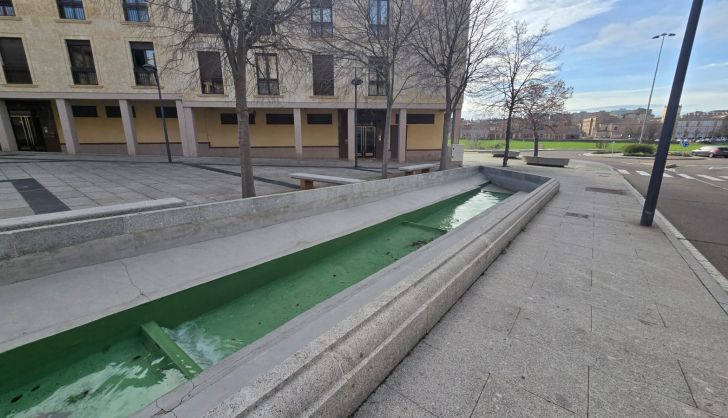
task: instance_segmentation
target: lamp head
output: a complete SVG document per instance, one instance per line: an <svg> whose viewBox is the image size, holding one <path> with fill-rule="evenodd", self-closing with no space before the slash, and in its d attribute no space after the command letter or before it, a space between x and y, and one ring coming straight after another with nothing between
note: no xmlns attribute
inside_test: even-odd
<svg viewBox="0 0 728 418"><path fill-rule="evenodd" d="M157 69L154 65L147 63L142 66L143 69L149 73L157 74Z"/></svg>
<svg viewBox="0 0 728 418"><path fill-rule="evenodd" d="M355 86L358 86L362 84L363 82L362 78L356 77L355 78L351 80L351 84Z"/></svg>

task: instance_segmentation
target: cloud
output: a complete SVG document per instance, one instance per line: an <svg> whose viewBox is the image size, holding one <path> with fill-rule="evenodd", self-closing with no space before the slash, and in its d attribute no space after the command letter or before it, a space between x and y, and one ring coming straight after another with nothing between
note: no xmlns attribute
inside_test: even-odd
<svg viewBox="0 0 728 418"><path fill-rule="evenodd" d="M724 62L716 63L711 63L704 65L699 68L703 69L708 69L715 68L728 67L728 61Z"/></svg>
<svg viewBox="0 0 728 418"><path fill-rule="evenodd" d="M596 53L608 47L617 47L621 50L632 50L650 47L654 41L649 38L655 34L659 34L665 31L675 33L682 39L688 15L658 14L625 23L613 23L602 27L595 39L576 48L575 51L584 53L590 51ZM697 34L698 37L723 39L728 35L728 27L725 23L725 18L728 14L728 0L722 0L708 4L703 8Z"/></svg>
<svg viewBox="0 0 728 418"><path fill-rule="evenodd" d="M577 111L596 108L605 108L629 104L645 107L649 94L649 89L635 89L633 90L612 90L583 92L575 93L567 104L567 110L572 111ZM681 100L683 108L683 112L689 111L723 109L728 108L728 80L709 86L685 86ZM656 86L653 97L651 107L657 114L661 113L662 107L666 105L669 97L670 86Z"/></svg>
<svg viewBox="0 0 728 418"><path fill-rule="evenodd" d="M554 31L568 27L582 21L609 11L621 0L513 0L508 2L507 9L510 16L515 19L528 22L532 28L539 28L545 24L548 24L550 30Z"/></svg>

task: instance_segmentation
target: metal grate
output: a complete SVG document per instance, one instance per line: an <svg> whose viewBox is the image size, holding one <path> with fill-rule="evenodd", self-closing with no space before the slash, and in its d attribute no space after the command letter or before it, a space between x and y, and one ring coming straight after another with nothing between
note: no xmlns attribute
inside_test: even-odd
<svg viewBox="0 0 728 418"><path fill-rule="evenodd" d="M587 191L599 193L613 194L618 195L623 195L627 193L627 191L622 189L611 189L595 187L586 187L585 190Z"/></svg>

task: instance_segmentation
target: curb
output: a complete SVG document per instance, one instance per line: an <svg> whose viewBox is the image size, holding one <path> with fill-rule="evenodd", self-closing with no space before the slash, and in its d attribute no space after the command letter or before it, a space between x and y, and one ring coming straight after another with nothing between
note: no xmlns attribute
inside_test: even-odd
<svg viewBox="0 0 728 418"><path fill-rule="evenodd" d="M686 237L657 210L655 211L655 220L658 226L687 263L691 269L714 299L728 316L728 279L719 272ZM646 199L623 176L619 175L626 186L643 206ZM689 254L696 262L692 263L685 257L685 253ZM616 171L613 167L607 166L617 175Z"/></svg>

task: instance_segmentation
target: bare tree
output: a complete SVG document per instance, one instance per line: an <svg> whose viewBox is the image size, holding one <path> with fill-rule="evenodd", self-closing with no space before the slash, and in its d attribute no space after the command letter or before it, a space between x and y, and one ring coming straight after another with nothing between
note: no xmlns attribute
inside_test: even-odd
<svg viewBox="0 0 728 418"><path fill-rule="evenodd" d="M561 49L550 46L547 42L549 32L546 26L531 35L525 22L516 22L511 28L510 32L505 41L505 45L496 56L493 68L493 77L479 93L495 98L496 106L500 108L506 116L505 143L505 151L502 166L507 166L512 130L513 118L518 112L524 101L526 93L531 86L541 84L557 70L557 66L554 61L561 54Z"/></svg>
<svg viewBox="0 0 728 418"><path fill-rule="evenodd" d="M413 38L414 49L432 73L440 91L444 88L445 108L440 161L440 170L446 170L449 158L448 138L455 133L455 122L454 114L456 107L461 106L469 83L483 82L488 74L488 60L495 55L500 47L502 31L500 23L502 18L502 6L500 0L436 0L420 2L421 9L419 24ZM453 137L453 143L458 139Z"/></svg>
<svg viewBox="0 0 728 418"><path fill-rule="evenodd" d="M419 84L421 79L421 71L415 60L416 56L411 48L411 40L419 18L418 11L411 0L347 0L345 7L335 8L334 26L329 35L318 38L317 47L320 52L332 55L339 61L345 61L368 68L368 84L370 96L385 96L386 110L381 176L385 179L388 175L388 165L391 136L391 119L393 106L402 92Z"/></svg>
<svg viewBox="0 0 728 418"><path fill-rule="evenodd" d="M546 129L553 129L552 123L554 114L563 112L566 101L572 96L573 90L571 87L567 87L564 82L553 77L545 77L540 84L532 83L524 89L523 99L520 111L523 117L529 124L534 136L534 156L537 157L539 148L538 135L539 131Z"/></svg>
<svg viewBox="0 0 728 418"><path fill-rule="evenodd" d="M307 17L308 0L148 0L152 18L150 27L155 37L163 39L166 47L164 52L167 59L160 70L194 73L200 70L195 56L199 50L219 53L222 61L227 64L224 68L232 81L238 125L238 142L240 150L241 190L242 197L256 196L253 176L249 119L248 94L250 86L261 80L271 80L272 69L295 67L295 63L302 55L303 48L296 44L299 20ZM264 82L258 87L259 93L275 96L281 94L278 74L273 82ZM279 55L288 61L286 66L278 66Z"/></svg>

